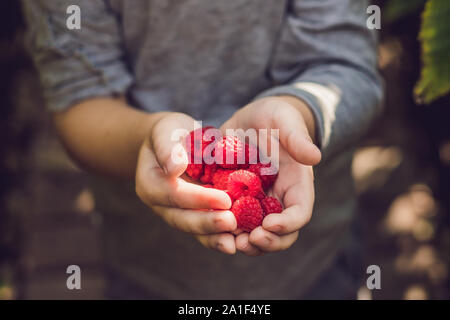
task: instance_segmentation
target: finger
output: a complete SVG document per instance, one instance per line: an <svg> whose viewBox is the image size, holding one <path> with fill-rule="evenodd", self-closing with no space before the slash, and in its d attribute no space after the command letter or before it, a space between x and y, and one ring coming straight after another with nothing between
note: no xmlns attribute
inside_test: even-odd
<svg viewBox="0 0 450 320"><path fill-rule="evenodd" d="M187 167L188 161L187 153L183 145L184 140L189 133L193 130L196 125L195 120L188 116L183 114L174 114L163 118L154 125L151 135L152 136L151 145L159 165L168 176L177 177L184 173Z"/></svg>
<svg viewBox="0 0 450 320"><path fill-rule="evenodd" d="M215 233L231 232L235 230L237 226L236 219L231 211L211 211L189 210L184 210L184 209L156 206L152 208L158 214L171 226L185 232L200 235L217 234Z"/></svg>
<svg viewBox="0 0 450 320"><path fill-rule="evenodd" d="M230 196L222 190L211 188L206 188L200 185L189 183L181 179L177 179L174 183L177 186L169 186L169 191L170 202L180 208L225 210L230 209L232 204Z"/></svg>
<svg viewBox="0 0 450 320"><path fill-rule="evenodd" d="M270 214L265 217L262 225L265 230L272 232L278 235L285 235L297 231L306 225L310 221L312 214L312 212L308 210L304 210L301 206L297 205L286 209L280 214Z"/></svg>
<svg viewBox="0 0 450 320"><path fill-rule="evenodd" d="M306 225L311 219L313 210L314 196L313 178L308 175L313 172L304 166L298 173L300 175L291 175L298 179L297 181L292 181L292 184L288 189L284 191L283 202L286 208L281 214L270 214L265 217L262 224L263 228L280 235L288 234L298 230ZM291 183L289 180L294 178L286 176L287 183Z"/></svg>
<svg viewBox="0 0 450 320"><path fill-rule="evenodd" d="M136 177L136 191L140 198L149 206L157 205L183 208L190 209L217 209L222 210L231 208L231 199L224 191L211 188L205 188L199 185L187 182L181 178L169 178L158 165L155 156L151 150L142 150L139 159L139 163L146 163L138 166Z"/></svg>
<svg viewBox="0 0 450 320"><path fill-rule="evenodd" d="M147 183L145 187L145 191L141 193L141 199L143 198L144 202L150 205L157 205L182 208L185 209L205 209L226 210L230 208L232 203L228 194L224 191L212 188L205 188L199 185L187 182L180 178L176 178L176 180L168 181L165 179L150 179L151 183Z"/></svg>
<svg viewBox="0 0 450 320"><path fill-rule="evenodd" d="M283 103L280 107L274 110L272 120L275 123L271 124L273 128L280 128L279 135L281 145L287 150L290 156L300 163L307 165L315 165L319 163L321 159L321 153L317 146L312 142L301 114L296 108L287 103Z"/></svg>
<svg viewBox="0 0 450 320"><path fill-rule="evenodd" d="M235 240L236 244L236 249L249 256L259 256L263 254L261 250L249 243L249 234L247 233L242 233L237 236Z"/></svg>
<svg viewBox="0 0 450 320"><path fill-rule="evenodd" d="M273 252L278 251L285 250L294 244L298 237L298 231L286 235L280 236L263 229L262 227L258 227L251 232L249 236L249 242L255 246L259 249L264 252Z"/></svg>
<svg viewBox="0 0 450 320"><path fill-rule="evenodd" d="M232 255L236 253L236 249L234 236L229 233L220 233L222 234L206 235L197 235L195 236L200 243L206 247L215 250L217 250L226 254Z"/></svg>

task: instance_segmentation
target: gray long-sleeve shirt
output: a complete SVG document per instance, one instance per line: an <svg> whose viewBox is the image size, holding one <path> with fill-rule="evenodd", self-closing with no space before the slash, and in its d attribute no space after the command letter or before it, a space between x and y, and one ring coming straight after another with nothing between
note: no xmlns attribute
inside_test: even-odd
<svg viewBox="0 0 450 320"><path fill-rule="evenodd" d="M168 227L139 203L130 186L96 179L97 209L103 214L103 225L107 263L133 281L161 297L176 298L298 298L328 266L339 249L352 216L354 201L350 171L351 145L368 127L379 109L383 91L376 69L376 44L374 35L366 26L367 1L357 0L188 0L180 1L158 0L22 0L29 27L27 36L29 48L41 77L48 108L57 113L84 99L97 96L126 94L135 107L151 112L166 110L184 112L209 124L219 125L235 111L257 97L285 94L293 95L307 102L314 114L318 130L318 140L324 156L324 162L316 168L316 203L312 221L301 232L299 239L293 247L283 252L254 259L239 255L229 257L203 248L191 237ZM67 6L77 3L81 9L81 30L67 30Z"/></svg>

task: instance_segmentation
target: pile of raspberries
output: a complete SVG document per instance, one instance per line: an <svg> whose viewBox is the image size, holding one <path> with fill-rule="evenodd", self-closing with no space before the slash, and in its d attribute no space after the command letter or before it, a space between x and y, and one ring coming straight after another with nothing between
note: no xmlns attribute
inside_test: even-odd
<svg viewBox="0 0 450 320"><path fill-rule="evenodd" d="M230 197L233 203L231 209L237 221L237 227L245 232L250 232L261 224L266 215L276 213L281 213L283 209L281 204L276 198L267 196L265 192L275 183L278 173L272 173L270 169L262 170L272 165L260 163L258 148L254 146L241 141L237 136L224 136L221 141L215 141L212 135L208 134L208 130L219 130L213 127L204 127L193 131L186 137L186 144L189 162L185 173L195 181L202 183L204 187L224 190ZM215 150L222 150L223 161L216 161L220 156L215 154ZM209 155L214 158L210 161L204 162ZM208 152L204 152L207 147Z"/></svg>

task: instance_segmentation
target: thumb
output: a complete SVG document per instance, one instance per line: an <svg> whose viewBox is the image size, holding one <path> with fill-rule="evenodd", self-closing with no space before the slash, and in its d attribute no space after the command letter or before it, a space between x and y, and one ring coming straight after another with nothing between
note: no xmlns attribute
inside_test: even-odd
<svg viewBox="0 0 450 320"><path fill-rule="evenodd" d="M280 128L279 135L280 143L293 159L302 164L311 166L316 165L321 161L321 153L318 147L313 142L309 135L309 133L302 115L295 107L288 105L276 109L274 117L275 127Z"/></svg>
<svg viewBox="0 0 450 320"><path fill-rule="evenodd" d="M188 156L183 144L186 137L194 128L196 125L196 121L187 115L179 114L168 116L162 119L155 124L152 130L152 148L159 166L163 169L166 174L172 177L178 177L182 175L186 169L188 164Z"/></svg>

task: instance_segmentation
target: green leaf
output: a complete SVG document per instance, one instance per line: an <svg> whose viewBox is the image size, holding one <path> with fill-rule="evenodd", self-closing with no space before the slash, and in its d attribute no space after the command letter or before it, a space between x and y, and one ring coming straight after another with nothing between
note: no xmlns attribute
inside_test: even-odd
<svg viewBox="0 0 450 320"><path fill-rule="evenodd" d="M450 0L428 0L422 17L422 26L419 36L422 46L422 58L423 66L420 79L414 90L418 102L428 104L450 92Z"/></svg>

